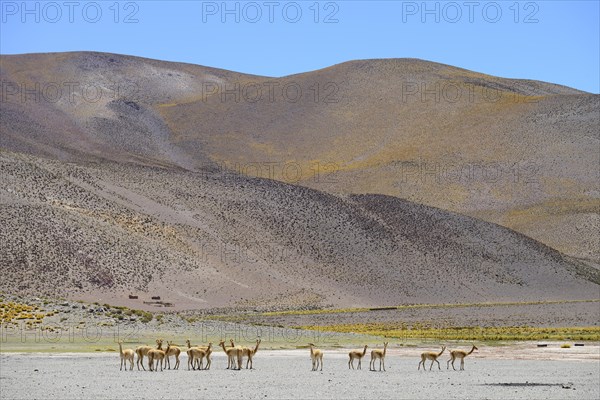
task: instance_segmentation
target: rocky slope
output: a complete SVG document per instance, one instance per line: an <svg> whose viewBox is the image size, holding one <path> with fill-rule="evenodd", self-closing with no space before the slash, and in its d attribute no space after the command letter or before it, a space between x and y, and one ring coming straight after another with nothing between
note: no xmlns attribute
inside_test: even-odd
<svg viewBox="0 0 600 400"><path fill-rule="evenodd" d="M332 193L377 193L398 197L487 220L513 229L585 262L597 265L600 260L599 186L599 96L548 83L498 78L445 65L411 59L367 60L349 62L321 70L276 79L249 75L193 65L158 61L112 54L71 53L0 56L0 77L3 83L1 146L5 149L66 160L110 159L159 166L177 166L191 170L214 164L249 175L301 184Z"/></svg>
<svg viewBox="0 0 600 400"><path fill-rule="evenodd" d="M598 271L573 262L555 250L511 230L476 219L382 195L336 196L312 189L271 180L246 177L217 170L192 171L109 162L81 165L3 151L0 156L0 184L2 225L0 229L2 275L1 292L57 296L94 301L99 297L110 304L130 304L128 294L137 294L148 300L151 295L158 295L178 308L236 307L261 309L337 306L370 306L409 303L468 302L586 298L598 297Z"/></svg>

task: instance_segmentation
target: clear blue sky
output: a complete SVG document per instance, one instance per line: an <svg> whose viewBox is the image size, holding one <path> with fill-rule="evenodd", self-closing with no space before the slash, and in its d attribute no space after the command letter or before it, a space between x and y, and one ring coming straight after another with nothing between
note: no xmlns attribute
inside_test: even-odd
<svg viewBox="0 0 600 400"><path fill-rule="evenodd" d="M536 79L562 84L599 94L600 9L598 1L485 1L427 2L424 8L422 1L285 1L227 2L227 8L234 12L226 14L221 1L120 1L72 1L65 0L28 2L0 0L1 19L0 54L91 50L135 55L158 59L193 63L266 76L280 76L317 69L352 59L410 57L440 62L503 77Z"/></svg>

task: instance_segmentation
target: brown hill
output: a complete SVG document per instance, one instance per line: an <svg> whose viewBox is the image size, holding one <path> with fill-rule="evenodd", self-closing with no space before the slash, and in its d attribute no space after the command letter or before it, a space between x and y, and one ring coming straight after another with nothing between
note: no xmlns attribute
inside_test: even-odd
<svg viewBox="0 0 600 400"><path fill-rule="evenodd" d="M319 71L277 79L245 75L203 67L101 53L66 53L0 57L0 76L4 86L0 121L2 225L2 263L6 271L0 290L59 295L90 299L102 296L123 303L129 291L163 294L181 308L229 306L268 307L389 305L404 302L442 302L588 298L598 296L597 243L598 239L597 128L598 96L542 82L506 80L420 60L375 60L350 62ZM518 229L550 247L503 227L441 209L456 211ZM579 261L566 257L552 247L585 260ZM423 98L412 91L434 89ZM451 100L453 87L462 99Z"/></svg>
<svg viewBox="0 0 600 400"><path fill-rule="evenodd" d="M295 185L208 170L199 172L107 162L79 165L3 151L0 156L1 229L3 278L0 291L107 301L116 304L128 304L127 294L157 295L181 308L236 306L254 308L393 305L401 303L472 302L588 298L598 297L598 271L570 261L556 251L511 230L475 219L383 195L354 195L340 197Z"/></svg>
<svg viewBox="0 0 600 400"><path fill-rule="evenodd" d="M565 253L597 266L600 260L599 171L598 115L600 97L566 87L541 82L498 78L440 64L411 59L353 61L317 71L277 79L240 74L217 69L103 53L64 53L5 56L0 57L0 75L5 88L2 106L2 148L70 160L87 160L92 157L157 165L175 165L190 169L216 164L250 175L301 184L334 193L381 193L481 218L519 231ZM55 85L63 90L56 96Z"/></svg>

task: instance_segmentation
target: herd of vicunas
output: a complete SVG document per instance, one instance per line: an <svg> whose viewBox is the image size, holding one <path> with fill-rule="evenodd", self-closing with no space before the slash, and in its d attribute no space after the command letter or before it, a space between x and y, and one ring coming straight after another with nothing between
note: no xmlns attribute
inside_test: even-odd
<svg viewBox="0 0 600 400"><path fill-rule="evenodd" d="M148 360L149 371L157 371L159 367L162 372L164 367L171 369L170 357L175 356L174 369L179 369L181 349L167 340L167 347L163 350L163 339L156 339L156 347L140 346L135 349L123 349L122 342L119 342L119 348L121 364L121 370L127 370L127 362L130 362L130 370L134 369L134 359L137 354L137 369L146 370L143 363L145 356ZM227 356L228 360L227 369L242 370L243 358L246 358L246 369L253 369L253 357L258 351L261 340L257 339L255 347L236 346L231 338L228 347L222 339L218 344ZM208 370L211 366L211 356L213 349L212 342L205 346L192 346L190 340L186 340L188 369ZM379 361L379 371L385 371L385 360L388 342L384 342L383 349L375 349L371 350L370 370L374 371L376 362ZM449 351L450 357L447 362L447 369L451 366L455 370L454 361L460 359L460 370L464 370L464 359L478 348L473 344L470 351L460 350ZM314 344L309 343L312 371L323 371L323 351L316 348ZM418 367L419 371L422 365L424 370L426 361L431 361L429 371L436 362L439 370L441 368L438 359L447 348L443 345L440 352L423 352ZM357 368L361 370L361 362L367 353L368 346L366 344L362 350L353 350L349 352L348 369L354 369L354 360L358 361Z"/></svg>

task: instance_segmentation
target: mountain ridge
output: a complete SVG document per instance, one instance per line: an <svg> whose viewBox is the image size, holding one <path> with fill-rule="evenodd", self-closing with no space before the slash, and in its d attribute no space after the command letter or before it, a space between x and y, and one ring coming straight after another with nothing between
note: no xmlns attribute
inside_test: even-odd
<svg viewBox="0 0 600 400"><path fill-rule="evenodd" d="M566 85L526 78L515 78L501 77L489 74L477 72L473 70L444 63L418 58L409 57L395 58L376 58L354 59L340 62L324 67L301 72L278 76L261 75L245 72L229 70L219 67L202 65L188 62L161 60L143 56L97 51L73 50L75 51L57 52L45 52L31 53L9 54L0 54L0 57L43 57L73 55L87 55L114 56L148 62L157 62L166 64L181 65L192 67L198 67L226 73L232 73L264 79L280 79L304 75L336 68L341 66L361 63L394 62L404 61L409 62L416 62L425 64L438 66L441 68L449 68L467 73L476 73L484 77L500 79L508 81L521 82L535 84L544 84L566 89L574 94L595 94L583 90L574 88Z"/></svg>

